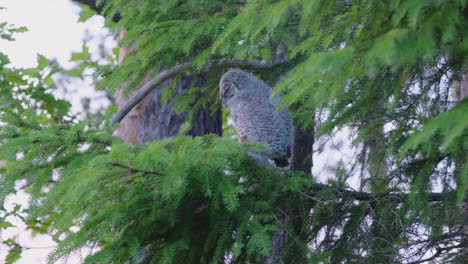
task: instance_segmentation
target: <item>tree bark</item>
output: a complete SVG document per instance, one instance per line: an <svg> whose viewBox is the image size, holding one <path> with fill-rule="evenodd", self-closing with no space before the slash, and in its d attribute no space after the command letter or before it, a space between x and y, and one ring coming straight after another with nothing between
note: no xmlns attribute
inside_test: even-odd
<svg viewBox="0 0 468 264"><path fill-rule="evenodd" d="M314 133L314 124L307 127L302 126L299 122L294 121L294 134L291 157L291 162L290 166L292 171L301 171L311 175L311 170L313 165L312 154L313 156ZM312 115L312 119L314 119L313 114Z"/></svg>
<svg viewBox="0 0 468 264"><path fill-rule="evenodd" d="M129 143L133 144L146 142L152 140L157 140L175 136L178 132L181 126L187 119L189 113L185 112L178 114L170 104L160 102L161 96L161 90L164 86L169 85L170 80L165 82L155 89L123 118L117 131L117 135ZM212 114L211 105L207 105L196 110L191 123L192 127L188 134L194 136L201 136L213 133L222 136L222 115L220 107ZM207 80L207 73L196 74L198 75L190 74L181 78L176 82L174 97L180 96L185 90L204 85ZM118 93L117 100L120 106L127 101L122 95L123 89Z"/></svg>
<svg viewBox="0 0 468 264"><path fill-rule="evenodd" d="M167 80L159 85L139 103L121 120L120 125L117 131L117 135L123 139L126 143L134 144L176 136L182 124L186 122L189 112L176 113L173 107L167 103L161 102L161 89L170 84L171 80ZM222 136L222 114L220 106L213 113L211 104L201 107L196 110L191 123L192 127L188 134L194 136L201 136L213 133ZM208 79L207 72L202 73L186 75L177 80L175 88L174 97L176 98L189 89L205 85ZM120 108L126 103L127 97L123 96L125 88L121 88L117 94L117 102ZM126 55L134 48L128 47L126 48L121 48L119 54L120 54L119 61L121 63ZM148 73L142 83L147 83L152 77ZM125 32L120 32L119 39L123 38ZM212 100L212 104L216 101Z"/></svg>

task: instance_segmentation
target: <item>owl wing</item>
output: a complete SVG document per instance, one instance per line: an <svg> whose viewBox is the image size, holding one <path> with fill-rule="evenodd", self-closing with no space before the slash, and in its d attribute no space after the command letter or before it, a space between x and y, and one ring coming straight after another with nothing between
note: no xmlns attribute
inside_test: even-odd
<svg viewBox="0 0 468 264"><path fill-rule="evenodd" d="M287 123L291 120L285 120L285 116L284 111L278 112L276 110L276 106L271 103L268 99L263 99L248 97L240 97L231 111L231 117L238 134L239 140L244 141L246 140L251 141L267 143L270 149L268 152L269 156L274 157L287 155L290 142L290 125Z"/></svg>

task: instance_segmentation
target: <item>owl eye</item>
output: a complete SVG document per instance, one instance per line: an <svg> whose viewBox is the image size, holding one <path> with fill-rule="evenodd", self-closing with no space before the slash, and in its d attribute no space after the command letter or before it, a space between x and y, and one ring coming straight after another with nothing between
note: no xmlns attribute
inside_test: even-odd
<svg viewBox="0 0 468 264"><path fill-rule="evenodd" d="M222 96L223 97L231 97L232 95L232 88L231 86L227 86L224 90Z"/></svg>
<svg viewBox="0 0 468 264"><path fill-rule="evenodd" d="M235 92L236 87L235 86L235 85L231 83L226 83L228 84L224 84L223 87L224 88L220 96L224 98L229 98L233 96Z"/></svg>

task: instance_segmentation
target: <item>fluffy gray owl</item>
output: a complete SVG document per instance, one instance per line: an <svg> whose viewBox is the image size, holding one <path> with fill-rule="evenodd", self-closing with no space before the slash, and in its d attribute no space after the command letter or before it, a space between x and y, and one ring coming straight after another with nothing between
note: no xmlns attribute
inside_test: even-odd
<svg viewBox="0 0 468 264"><path fill-rule="evenodd" d="M261 154L269 158L274 160L278 166L286 166L291 147L292 125L290 114L287 108L277 111L277 107L280 101L279 98L270 99L272 89L261 80L246 72L236 69L231 69L223 75L220 81L220 97L224 106L229 110L231 119L236 130L240 141L250 141L266 143L268 147L267 151Z"/></svg>

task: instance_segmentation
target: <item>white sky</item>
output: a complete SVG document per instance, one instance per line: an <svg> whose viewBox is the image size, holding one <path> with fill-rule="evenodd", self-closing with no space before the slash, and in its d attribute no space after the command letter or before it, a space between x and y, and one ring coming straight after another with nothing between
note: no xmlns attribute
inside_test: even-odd
<svg viewBox="0 0 468 264"><path fill-rule="evenodd" d="M16 41L12 42L4 41L0 41L0 50L8 54L13 65L20 67L34 67L36 64L36 54L41 54L49 58L57 58L61 65L69 65L68 62L71 50L77 52L81 50L82 39L85 32L89 26L82 23L77 23L80 8L75 5L71 4L69 0L0 0L0 7L6 7L6 10L0 11L0 20L8 22L17 26L26 26L30 30L26 33L16 34Z"/></svg>

